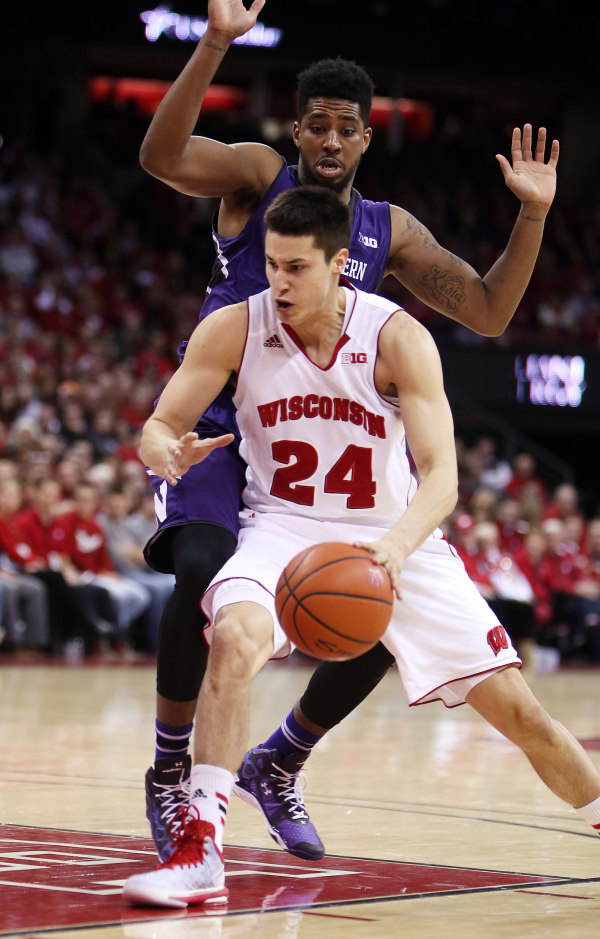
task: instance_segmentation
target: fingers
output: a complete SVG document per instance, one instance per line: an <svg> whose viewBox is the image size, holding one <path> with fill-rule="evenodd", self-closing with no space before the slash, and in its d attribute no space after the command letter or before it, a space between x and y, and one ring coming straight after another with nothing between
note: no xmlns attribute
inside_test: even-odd
<svg viewBox="0 0 600 939"><path fill-rule="evenodd" d="M520 128L515 127L512 134L511 151L513 164L518 161L535 161L544 164L547 139L547 131L545 127L539 127L534 152L533 147L533 131L532 124L524 124L522 134ZM558 161L559 149L559 142L555 138L552 142L550 156L548 162L549 166L555 167ZM498 161L503 165L497 154Z"/></svg>
<svg viewBox="0 0 600 939"><path fill-rule="evenodd" d="M544 162L545 149L546 141L546 127L539 127L535 151L535 158L537 161Z"/></svg>
<svg viewBox="0 0 600 939"><path fill-rule="evenodd" d="M373 556L373 561L383 567L386 571L389 577L394 593L398 599L402 599L400 581L400 569L391 556L385 551L379 548L377 543L371 543L353 542L354 546L367 550Z"/></svg>
<svg viewBox="0 0 600 939"><path fill-rule="evenodd" d="M164 478L173 486L177 485L177 478L187 472L191 465L201 462L215 449L227 446L235 440L234 435L230 433L213 438L198 439L198 434L194 432L188 432L168 445L165 457Z"/></svg>

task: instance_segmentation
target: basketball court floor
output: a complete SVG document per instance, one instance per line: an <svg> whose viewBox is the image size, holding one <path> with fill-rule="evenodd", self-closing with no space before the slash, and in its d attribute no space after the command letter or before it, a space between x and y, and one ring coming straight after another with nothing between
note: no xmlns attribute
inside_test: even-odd
<svg viewBox="0 0 600 939"><path fill-rule="evenodd" d="M381 939L430 936L469 939L560 937L596 939L600 933L600 838L576 815L544 788L521 753L465 706L448 712L440 703L409 710L397 672L391 672L361 708L320 743L309 763L306 802L328 852L316 865L293 858L275 846L256 811L232 797L224 845L230 903L220 912L172 911L123 905L121 887L128 875L154 866L155 858L144 815L143 776L153 754L154 663L22 664L6 658L0 664L1 709L0 812L0 936L63 939L234 939L259 935L268 939ZM600 765L600 671L593 669L529 675L530 684L543 703L575 733ZM294 656L288 663L269 663L253 687L252 743L260 743L287 712L302 691L312 667L307 659Z"/></svg>

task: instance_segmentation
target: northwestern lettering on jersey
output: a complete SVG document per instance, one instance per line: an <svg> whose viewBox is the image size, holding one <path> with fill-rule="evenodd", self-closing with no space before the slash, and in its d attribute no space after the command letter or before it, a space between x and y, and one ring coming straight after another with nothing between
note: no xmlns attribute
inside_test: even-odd
<svg viewBox="0 0 600 939"><path fill-rule="evenodd" d="M346 264L343 271L343 276L355 281L357 280L361 282L363 281L367 270L367 262L361 261L348 257Z"/></svg>
<svg viewBox="0 0 600 939"><path fill-rule="evenodd" d="M273 427L280 422L298 420L302 418L329 420L347 422L363 427L370 436L386 439L385 416L373 413L357 402L346 398L323 396L309 394L304 396L296 395L289 398L282 398L268 403L257 405L258 413L263 427Z"/></svg>

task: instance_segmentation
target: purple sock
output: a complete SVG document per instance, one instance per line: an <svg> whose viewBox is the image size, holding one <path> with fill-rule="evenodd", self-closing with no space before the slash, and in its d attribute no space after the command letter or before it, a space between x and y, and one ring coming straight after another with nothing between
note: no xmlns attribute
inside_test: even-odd
<svg viewBox="0 0 600 939"><path fill-rule="evenodd" d="M261 746L267 749L276 749L285 757L302 750L309 755L314 745L320 740L322 735L316 735L303 728L294 718L293 709L280 726Z"/></svg>
<svg viewBox="0 0 600 939"><path fill-rule="evenodd" d="M187 753L193 728L193 723L178 727L176 727L165 724L156 719L156 740L155 761L162 758L170 757L179 759L187 755Z"/></svg>

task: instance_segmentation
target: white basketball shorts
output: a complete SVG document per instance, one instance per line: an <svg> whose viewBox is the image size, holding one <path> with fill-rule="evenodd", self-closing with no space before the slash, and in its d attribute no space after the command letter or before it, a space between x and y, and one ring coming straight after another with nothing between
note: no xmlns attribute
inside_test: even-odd
<svg viewBox="0 0 600 939"><path fill-rule="evenodd" d="M396 598L391 622L381 640L394 655L410 706L440 699L448 707L462 704L471 688L495 671L521 663L505 630L466 573L464 566L451 546L441 537L431 536L404 563L401 578L402 600ZM366 543L377 540L386 533L383 529L332 523L274 513L243 519L237 550L210 584L202 600L202 607L208 619L207 640L219 609L236 602L249 601L258 603L272 614L274 626L274 658L286 657L293 647L277 622L274 603L276 584L283 568L296 554L315 543L334 541Z"/></svg>

